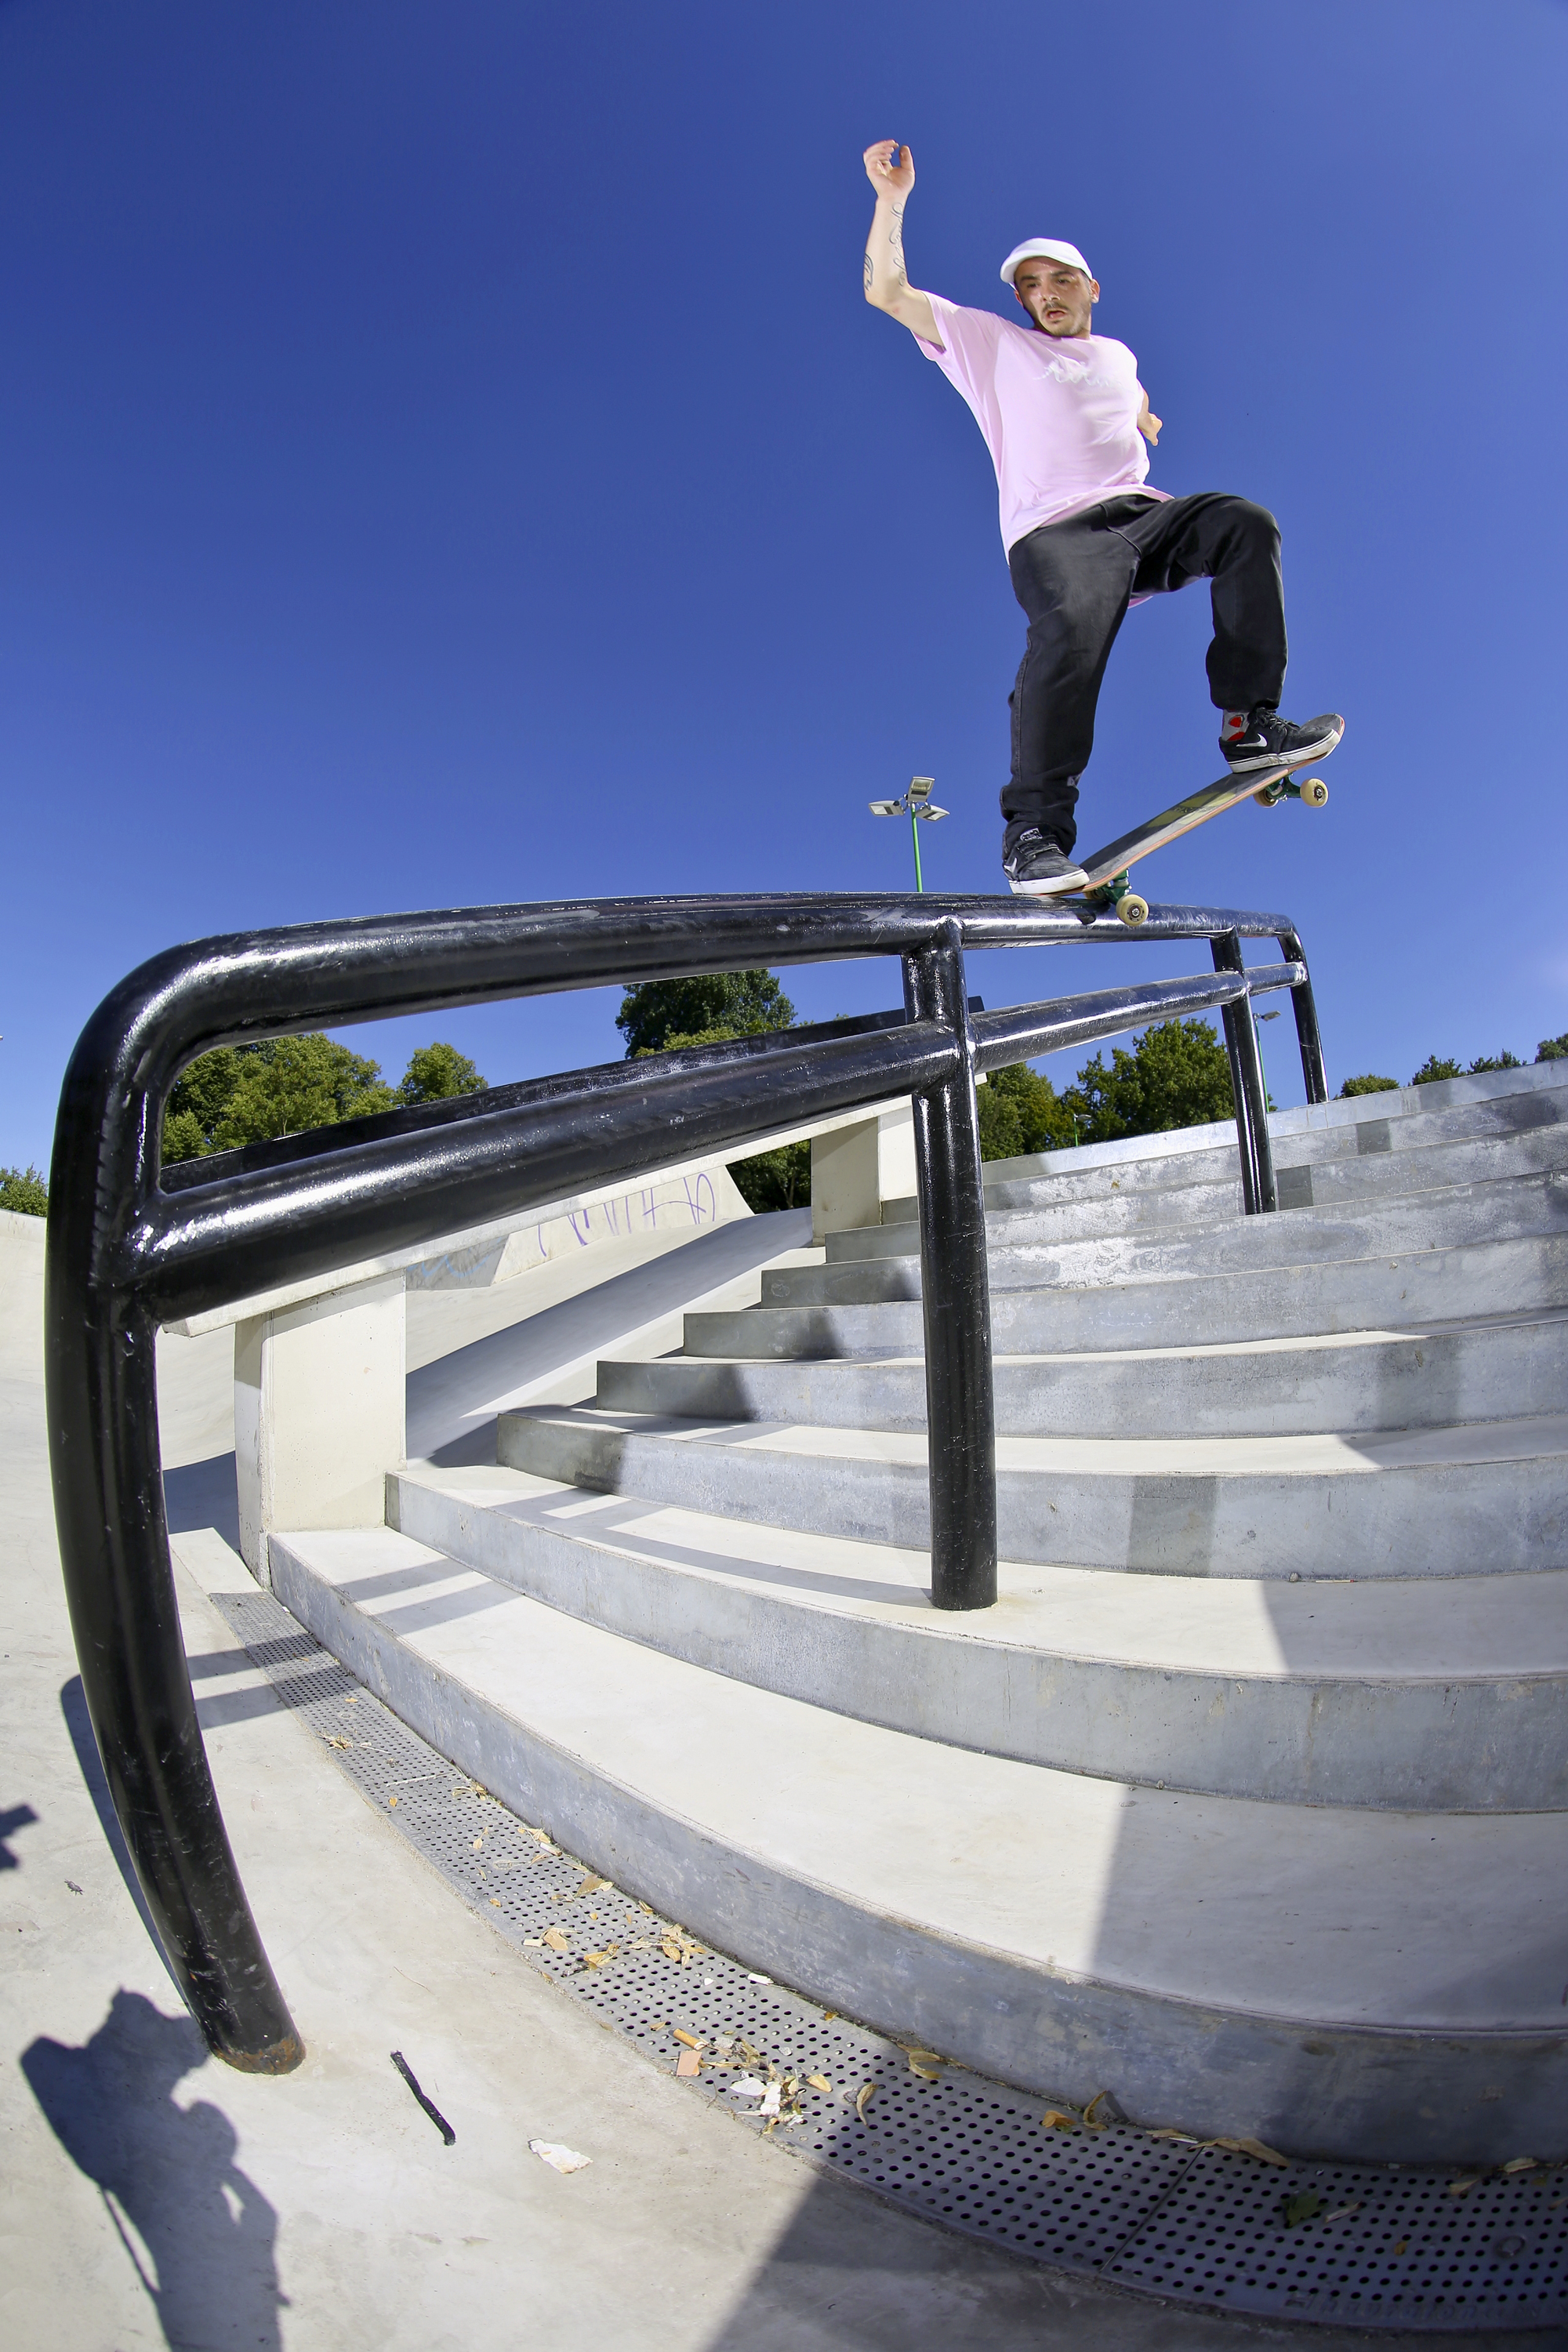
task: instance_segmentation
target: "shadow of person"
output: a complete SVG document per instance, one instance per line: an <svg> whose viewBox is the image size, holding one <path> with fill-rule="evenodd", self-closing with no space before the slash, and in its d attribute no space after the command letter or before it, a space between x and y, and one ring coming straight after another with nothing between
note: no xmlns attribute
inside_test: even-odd
<svg viewBox="0 0 1568 2352"><path fill-rule="evenodd" d="M141 1993L117 1990L103 2024L79 2049L39 2036L21 2056L21 2067L55 2136L80 2170L96 2184L152 2303L170 2347L243 2347L280 2352L275 2210L235 2162L238 2136L227 2116L211 2102L177 2105L172 2093L184 2075L205 2063L207 2053L194 2022L184 2016L165 2017Z"/></svg>

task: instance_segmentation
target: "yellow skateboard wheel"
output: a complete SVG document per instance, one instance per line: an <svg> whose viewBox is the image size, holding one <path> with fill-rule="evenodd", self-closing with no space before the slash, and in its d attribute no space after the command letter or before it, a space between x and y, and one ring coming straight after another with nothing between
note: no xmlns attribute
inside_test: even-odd
<svg viewBox="0 0 1568 2352"><path fill-rule="evenodd" d="M1320 777L1305 781L1300 787L1300 796L1304 806L1315 809L1321 809L1327 804L1330 796L1328 785Z"/></svg>
<svg viewBox="0 0 1568 2352"><path fill-rule="evenodd" d="M1116 910L1121 921L1131 928L1141 927L1147 919L1149 913L1149 903L1137 893L1128 892L1119 900Z"/></svg>

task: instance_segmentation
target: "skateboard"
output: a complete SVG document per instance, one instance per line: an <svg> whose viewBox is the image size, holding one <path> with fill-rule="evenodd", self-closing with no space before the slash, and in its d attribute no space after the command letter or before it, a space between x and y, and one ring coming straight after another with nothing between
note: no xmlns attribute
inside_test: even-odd
<svg viewBox="0 0 1568 2352"><path fill-rule="evenodd" d="M1134 862L1247 798L1268 809L1290 798L1313 810L1321 810L1329 801L1329 788L1320 777L1296 781L1300 767L1314 764L1309 761L1259 771L1242 777L1229 775L1166 809L1080 862L1087 875L1087 886L1076 893L1061 893L1048 902L1098 915L1113 909L1124 924L1136 929L1148 919L1149 902L1131 887L1128 870ZM1329 749L1336 749L1343 723Z"/></svg>

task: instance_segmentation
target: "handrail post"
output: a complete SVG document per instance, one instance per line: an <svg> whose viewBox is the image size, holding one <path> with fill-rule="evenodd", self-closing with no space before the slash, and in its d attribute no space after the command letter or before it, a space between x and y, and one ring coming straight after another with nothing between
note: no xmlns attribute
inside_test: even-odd
<svg viewBox="0 0 1568 2352"><path fill-rule="evenodd" d="M140 1305L85 1284L76 1249L95 1171L90 1154L55 1160L59 1197L50 1201L46 1293L47 1402L60 1556L84 1695L114 1810L173 1973L210 2050L239 2070L279 2074L299 2066L305 2053L252 1916L225 1827L198 1722L181 1630L164 1511L158 1433L153 1323Z"/></svg>
<svg viewBox="0 0 1568 2352"><path fill-rule="evenodd" d="M1249 996L1222 1009L1237 1114L1245 1213L1272 1213L1278 1209L1278 1192L1268 1120L1268 1097ZM1238 935L1233 930L1211 938L1213 963L1216 971L1243 972L1245 966Z"/></svg>
<svg viewBox="0 0 1568 2352"><path fill-rule="evenodd" d="M1290 991L1300 1054L1307 1103L1322 1104L1328 1100L1326 1070L1310 975ZM1283 960L1307 964L1299 934L1289 930L1277 938Z"/></svg>
<svg viewBox="0 0 1568 2352"><path fill-rule="evenodd" d="M932 946L903 959L906 1005L910 1019L941 1021L963 1048L960 1066L948 1080L913 1097L927 1398L932 1605L943 1610L977 1610L996 1601L997 1528L994 1423L987 1255L973 1038L969 1023L961 925L951 917L939 924Z"/></svg>

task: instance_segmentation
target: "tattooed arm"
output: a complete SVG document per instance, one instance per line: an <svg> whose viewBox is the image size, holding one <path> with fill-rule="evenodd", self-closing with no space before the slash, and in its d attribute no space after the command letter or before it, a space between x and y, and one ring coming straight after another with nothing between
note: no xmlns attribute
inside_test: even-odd
<svg viewBox="0 0 1568 2352"><path fill-rule="evenodd" d="M864 260L865 296L869 303L902 322L918 336L941 347L942 340L928 295L908 284L902 241L904 207L916 178L910 150L889 141L878 142L866 151L864 161L868 176L878 196Z"/></svg>

